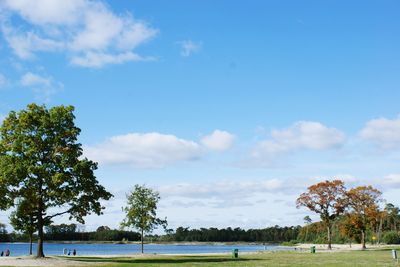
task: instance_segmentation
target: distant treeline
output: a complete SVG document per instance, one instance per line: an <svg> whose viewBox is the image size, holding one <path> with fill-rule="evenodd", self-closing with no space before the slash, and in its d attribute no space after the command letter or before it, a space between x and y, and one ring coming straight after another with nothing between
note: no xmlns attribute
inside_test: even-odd
<svg viewBox="0 0 400 267"><path fill-rule="evenodd" d="M88 232L82 231L78 231L78 226L75 224L61 224L59 225L52 225L45 227L45 237L46 241L136 241L140 240L140 234L136 232L130 231L124 231L120 230L112 229L106 226L101 226L95 231ZM25 242L29 240L28 235L14 232L10 233L7 233L4 228L0 226L0 242ZM34 240L36 240L38 236L34 235Z"/></svg>
<svg viewBox="0 0 400 267"><path fill-rule="evenodd" d="M311 243L326 243L327 237L325 226L320 222L309 223L301 228L301 226L283 227L277 226L260 229L252 229L246 230L239 228L231 228L229 227L224 229L212 228L191 229L187 227L178 227L175 231L170 230L164 235L149 235L144 239L149 242L247 242L270 243L294 242ZM130 241L140 241L140 234L132 231L124 231L110 228L106 226L99 227L96 231L86 232L81 229L75 224L61 224L46 227L45 236L48 241L109 241L113 242ZM400 244L400 216L384 220L373 230L367 231L367 241L374 243L381 242L391 244ZM360 241L358 233L354 232L349 239L346 217L342 215L335 223L332 228L332 239L333 243L345 244L346 243L359 243ZM15 232L9 233L6 231L4 225L0 224L0 242L25 242L30 239L27 235Z"/></svg>
<svg viewBox="0 0 400 267"><path fill-rule="evenodd" d="M225 229L211 228L190 229L187 227L178 227L176 231L170 230L164 235L150 235L146 237L146 241L161 242L180 242L182 241L189 242L263 242L275 243L296 240L301 228L300 226L292 227L285 227L275 226L263 229L252 229L246 230L239 228L233 229L229 227ZM124 231L112 229L106 226L99 227L96 231L90 232L81 231L76 224L61 224L59 225L53 225L45 227L45 239L51 241L136 241L140 240L140 234L132 231ZM19 242L28 240L28 236L14 232L8 233L0 228L0 237L2 242Z"/></svg>
<svg viewBox="0 0 400 267"><path fill-rule="evenodd" d="M301 226L281 227L277 226L261 229L252 229L246 230L239 228L235 228L233 229L229 227L224 229L212 228L191 229L182 227L177 228L175 232L161 237L162 240L169 241L175 241L179 242L182 241L191 242L195 241L202 242L261 242L276 243L285 242L297 239Z"/></svg>

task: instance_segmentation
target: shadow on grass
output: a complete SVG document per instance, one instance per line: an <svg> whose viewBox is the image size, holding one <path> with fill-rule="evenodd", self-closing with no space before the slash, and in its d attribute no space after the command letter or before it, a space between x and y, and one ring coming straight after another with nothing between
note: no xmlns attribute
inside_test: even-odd
<svg viewBox="0 0 400 267"><path fill-rule="evenodd" d="M74 260L86 262L100 263L123 263L127 264L129 263L134 264L132 263L141 264L174 264L197 263L221 263L238 262L255 261L260 259L253 259L237 258L237 259L225 257L210 257L188 256L181 256L176 258L172 257L138 258L94 258L90 257L84 258L86 257L75 258Z"/></svg>

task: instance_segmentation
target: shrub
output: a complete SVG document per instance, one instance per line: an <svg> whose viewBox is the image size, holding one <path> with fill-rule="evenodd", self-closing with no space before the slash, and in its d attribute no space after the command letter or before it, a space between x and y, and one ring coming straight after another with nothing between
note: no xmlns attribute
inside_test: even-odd
<svg viewBox="0 0 400 267"><path fill-rule="evenodd" d="M387 244L400 244L400 236L398 232L394 231L392 231L385 233L383 236L383 241Z"/></svg>

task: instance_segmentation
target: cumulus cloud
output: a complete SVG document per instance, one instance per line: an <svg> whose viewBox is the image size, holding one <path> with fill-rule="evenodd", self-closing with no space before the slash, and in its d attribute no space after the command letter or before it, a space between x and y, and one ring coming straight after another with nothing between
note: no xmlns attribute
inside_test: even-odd
<svg viewBox="0 0 400 267"><path fill-rule="evenodd" d="M42 100L46 102L48 102L53 94L55 94L59 89L63 87L64 86L60 83L55 81L52 77L48 76L42 76L31 72L27 72L22 76L20 80L20 84L24 87L27 87L32 88L37 98Z"/></svg>
<svg viewBox="0 0 400 267"><path fill-rule="evenodd" d="M394 120L383 118L378 118L380 119L375 119L368 121L364 128L360 132L359 134L362 139L372 142L382 149L394 149L400 147L400 118L392 119Z"/></svg>
<svg viewBox="0 0 400 267"><path fill-rule="evenodd" d="M181 139L173 135L162 134L154 132L152 133L133 133L111 137L104 142L93 146L87 146L84 148L85 156L103 164L124 164L139 168L160 168L181 161L186 161L198 159L202 153L201 147L195 142L189 140Z"/></svg>
<svg viewBox="0 0 400 267"><path fill-rule="evenodd" d="M232 198L232 196L239 198L257 193L276 192L280 190L290 190L291 188L281 180L275 179L269 179L271 180L238 182L228 181L223 181L212 183L193 184L185 183L163 186L157 189L165 197L178 197L199 198L197 199L216 197L223 197Z"/></svg>
<svg viewBox="0 0 400 267"><path fill-rule="evenodd" d="M197 43L190 40L184 40L177 43L181 46L181 56L186 57L188 57L194 53L196 53L200 51L202 47L202 43L201 42Z"/></svg>
<svg viewBox="0 0 400 267"><path fill-rule="evenodd" d="M216 130L214 132L210 134L205 136L201 139L201 143L206 147L211 150L219 151L223 151L227 150L232 147L235 137L234 135L226 131Z"/></svg>
<svg viewBox="0 0 400 267"><path fill-rule="evenodd" d="M337 129L328 127L318 122L306 121L298 121L287 129L279 130L274 129L271 133L271 139L265 140L258 143L252 153L252 157L260 161L264 161L268 162L281 155L300 150L326 150L341 147L345 141L345 135Z"/></svg>
<svg viewBox="0 0 400 267"><path fill-rule="evenodd" d="M167 200L171 199L171 201L175 206L188 207L187 203L191 203L193 206L219 208L246 206L252 206L265 203L265 199L260 199L256 196L264 196L269 193L276 194L281 193L288 194L299 191L303 186L298 183L275 179L268 179L264 180L242 181L241 182L233 181L222 181L197 184L189 183L182 183L178 184L161 186L157 188L163 199Z"/></svg>
<svg viewBox="0 0 400 267"><path fill-rule="evenodd" d="M2 31L7 42L17 56L22 59L30 59L34 57L34 52L45 51L54 51L59 50L63 47L63 43L56 41L51 39L43 38L31 31L27 32L21 32L21 30L6 25L2 25Z"/></svg>
<svg viewBox="0 0 400 267"><path fill-rule="evenodd" d="M173 135L157 133L158 132L148 133L130 133L123 135L114 136L99 144L85 147L84 151L86 156L102 164L119 165L127 165L138 168L160 168L182 161L189 161L198 159L205 154L206 150L224 151L230 148L234 140L234 136L226 131L216 130L209 135L205 136L198 142L179 138Z"/></svg>
<svg viewBox="0 0 400 267"><path fill-rule="evenodd" d="M4 37L17 56L23 59L33 58L37 52L66 52L72 64L84 67L101 67L108 64L120 64L130 61L137 61L143 58L133 51L140 45L148 41L156 35L158 31L150 27L143 21L137 20L130 13L116 14L103 1L75 0L66 1L60 0L40 0L36 1L22 0L5 0L0 3L0 8L5 10L1 23ZM25 21L24 26L14 24L13 16Z"/></svg>
<svg viewBox="0 0 400 267"><path fill-rule="evenodd" d="M146 59L138 55L131 52L122 53L118 54L109 54L92 52L88 52L84 55L71 57L71 63L77 65L84 67L91 67L98 68L108 64L120 64L131 61L145 61Z"/></svg>

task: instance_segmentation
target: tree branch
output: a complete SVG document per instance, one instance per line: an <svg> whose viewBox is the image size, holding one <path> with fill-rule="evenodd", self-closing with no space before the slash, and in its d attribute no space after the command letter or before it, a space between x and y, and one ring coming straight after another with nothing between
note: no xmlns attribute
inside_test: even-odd
<svg viewBox="0 0 400 267"><path fill-rule="evenodd" d="M52 215L47 216L43 219L51 219L57 216L62 215L68 213L73 209L71 208L66 211L58 213L56 213Z"/></svg>

